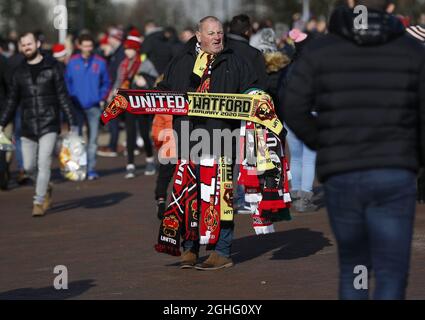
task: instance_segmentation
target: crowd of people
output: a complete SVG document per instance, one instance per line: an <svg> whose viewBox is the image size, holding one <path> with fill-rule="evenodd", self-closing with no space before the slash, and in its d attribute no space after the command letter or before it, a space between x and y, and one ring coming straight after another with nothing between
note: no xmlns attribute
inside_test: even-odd
<svg viewBox="0 0 425 320"><path fill-rule="evenodd" d="M152 89L178 92L243 93L252 88L262 89L272 97L277 115L286 126L280 136L287 144L290 156L292 209L301 212L315 211L313 185L316 177L324 186L330 221L338 244L340 268L340 297L348 299L368 299L368 291L353 289L353 267L360 264L374 269L376 280L375 298L404 298L409 264L416 196L416 172L422 164L425 134L422 128L425 103L424 25L407 25L410 20L393 16L394 4L384 0L351 0L334 11L328 25L323 18L302 22L299 15L294 15L293 28L282 38L276 36L273 24L269 19L257 24L246 15L237 15L224 24L214 16L204 17L195 28L186 28L179 33L172 27L163 28L152 22L146 23L143 32L132 25L126 28L114 26L94 37L85 30L66 44L55 44L48 50L37 32L26 32L11 41L2 41L0 52L0 131L13 131L19 183L23 183L36 173L33 215L42 217L51 204L50 170L56 138L62 129L81 135L87 133L88 181L101 178L96 169L97 157L116 157L127 154L125 179L136 178L135 155L139 152L142 140L146 161L144 175L158 174L155 192L158 219L162 219L167 206L167 190L175 169L175 164L157 164L154 149L158 144L157 129L178 127L189 118L161 115L157 116L125 114L107 124L108 144L98 147L100 114L119 89ZM233 225L221 229L215 249L206 261L198 265L199 241L184 241L181 267L214 270L232 266L231 253ZM371 11L368 30L356 30L353 26L354 15L352 9L354 4L365 4ZM235 123L227 120L207 119L191 121L192 129L201 128L207 130L233 128ZM236 212L245 211L244 190L237 188L234 200ZM119 136L122 128L125 132L125 144L121 146Z"/></svg>

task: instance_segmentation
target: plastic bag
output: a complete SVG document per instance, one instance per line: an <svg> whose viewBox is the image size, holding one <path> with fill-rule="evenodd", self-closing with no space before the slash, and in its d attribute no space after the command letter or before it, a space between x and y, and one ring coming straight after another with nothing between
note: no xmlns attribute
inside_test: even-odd
<svg viewBox="0 0 425 320"><path fill-rule="evenodd" d="M66 134L63 138L59 154L59 159L61 172L64 177L69 180L74 181L81 181L85 180L86 176L87 166L87 158L86 147L83 138L75 134Z"/></svg>
<svg viewBox="0 0 425 320"><path fill-rule="evenodd" d="M6 136L4 132L0 132L0 151L12 151L16 148L15 147L12 143Z"/></svg>

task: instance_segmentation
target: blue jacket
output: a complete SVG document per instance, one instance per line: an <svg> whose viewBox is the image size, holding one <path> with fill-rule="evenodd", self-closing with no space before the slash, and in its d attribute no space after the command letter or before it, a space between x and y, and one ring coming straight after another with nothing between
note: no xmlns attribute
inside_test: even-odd
<svg viewBox="0 0 425 320"><path fill-rule="evenodd" d="M103 58L95 54L86 61L79 53L71 57L66 69L65 79L69 93L79 104L84 109L88 109L94 106L98 106L100 101L104 100L107 98L111 85L106 62Z"/></svg>

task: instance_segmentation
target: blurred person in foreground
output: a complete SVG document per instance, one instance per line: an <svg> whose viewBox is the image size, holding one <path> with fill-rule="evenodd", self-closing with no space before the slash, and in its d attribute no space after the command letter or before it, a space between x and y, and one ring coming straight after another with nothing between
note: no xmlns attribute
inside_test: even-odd
<svg viewBox="0 0 425 320"><path fill-rule="evenodd" d="M389 2L385 0L356 0L355 5L365 5L368 9L368 29L356 28L354 22L357 16L352 9L344 6L335 9L330 20L329 34L308 45L294 67L285 95L284 112L286 124L311 148L317 151L317 170L320 181L324 183L326 203L331 226L337 240L340 273L339 280L339 299L369 299L368 285L354 286L357 266L365 266L369 273L373 270L375 281L373 299L404 299L407 287L416 201L416 176L425 159L425 52L421 44L407 36L405 29L399 20L385 11ZM317 108L317 118L310 113L313 107Z"/></svg>

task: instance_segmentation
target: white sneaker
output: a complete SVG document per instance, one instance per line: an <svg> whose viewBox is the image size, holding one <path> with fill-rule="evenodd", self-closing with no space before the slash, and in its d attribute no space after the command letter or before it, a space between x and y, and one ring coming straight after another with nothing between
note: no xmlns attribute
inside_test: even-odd
<svg viewBox="0 0 425 320"><path fill-rule="evenodd" d="M154 162L148 162L147 161L146 166L144 174L147 175L154 175L156 172L156 166Z"/></svg>
<svg viewBox="0 0 425 320"><path fill-rule="evenodd" d="M136 142L137 147L139 148L143 148L144 146L144 141L142 137L138 136Z"/></svg>
<svg viewBox="0 0 425 320"><path fill-rule="evenodd" d="M126 179L130 179L135 178L136 174L135 176L135 171L136 169L134 164L129 164L126 166L126 170L127 172L125 176Z"/></svg>

